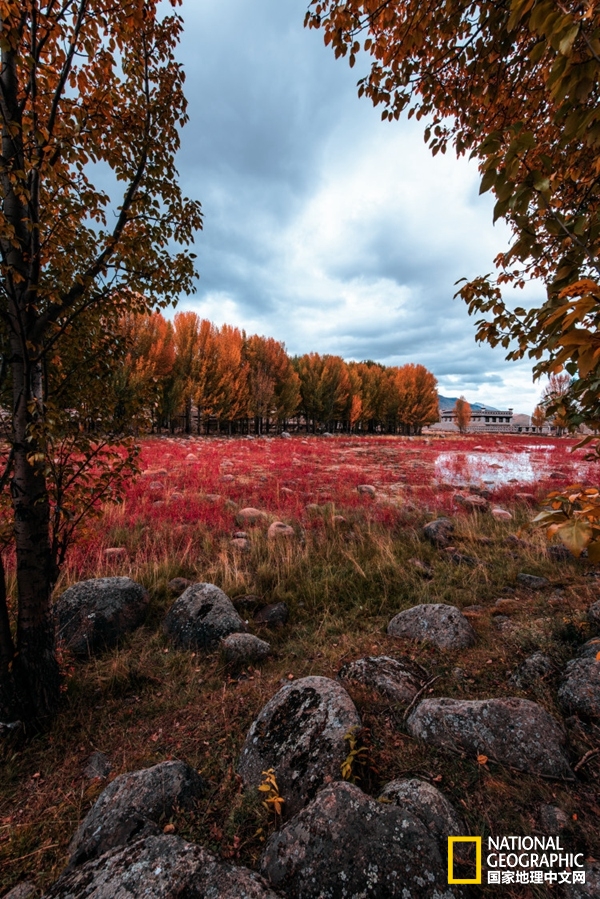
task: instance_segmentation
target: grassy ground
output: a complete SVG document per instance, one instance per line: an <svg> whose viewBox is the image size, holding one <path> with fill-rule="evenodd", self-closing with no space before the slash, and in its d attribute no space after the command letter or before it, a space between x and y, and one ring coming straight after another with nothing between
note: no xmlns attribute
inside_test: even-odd
<svg viewBox="0 0 600 899"><path fill-rule="evenodd" d="M440 510L450 510L452 491L420 485L427 501L419 501L419 483L390 491L400 473L371 458L370 483L376 483L382 500L359 499L355 486L365 481L363 469L351 476L338 462L324 461L317 448L336 441L278 442L286 456L261 480L267 463L238 440L200 459L198 483L183 464L180 472L176 463L132 486L131 499L90 526L72 556L58 592L79 577L126 573L150 589L151 606L145 625L113 651L84 663L63 659L66 674L64 708L50 731L23 747L4 747L0 771L0 893L27 877L42 889L60 874L76 826L107 782L90 781L82 774L88 756L97 749L107 754L113 767L110 777L171 758L185 759L210 781L210 792L194 814L176 815L172 822L177 834L204 845L218 854L254 867L275 821L253 793L244 793L235 769L245 735L255 715L284 682L312 674L334 677L342 663L366 655L409 656L438 678L429 690L434 695L473 698L516 695L537 701L560 719L556 701L557 674L579 645L592 635L584 610L598 598L600 573L578 560L558 563L547 557L542 536L527 532L521 542L512 537L532 516L528 506L513 500L503 487L504 508L511 508L515 520L498 523L490 515L455 511L457 551L477 561L474 566L452 561L450 554L433 548L420 538L420 527L434 516L437 494ZM560 806L569 815L564 839L569 848L600 859L600 755L592 756L571 784L518 773L491 762L481 766L477 761L425 748L405 732L403 710L373 692L352 686L349 691L370 731L370 769L362 786L374 795L385 782L404 774L418 775L438 785L462 813L472 834L535 834L541 802ZM178 575L219 585L235 601L248 593L262 603L286 600L291 620L278 632L252 629L273 644L274 656L260 667L231 675L218 655L172 651L159 629L172 598L167 582ZM393 614L421 602L449 602L463 609L478 604L484 611L468 613L479 638L470 650L450 653L388 637L384 631ZM251 552L234 552L228 542L235 527L235 507L258 505L295 525L296 537L288 541L268 541L264 527L250 529ZM532 652L542 650L552 656L557 672L523 692L507 684L507 675ZM568 720L568 752L573 765L599 745L600 728L589 723ZM552 588L535 594L517 586L516 575L521 571L546 576ZM497 598L515 599L510 628L501 631L495 623ZM548 887L504 887L504 896L546 896ZM127 549L128 561L106 562L103 548L121 546ZM178 458L190 444L164 441L155 444ZM416 558L432 569L433 578L425 579L412 561ZM338 465L335 475L328 483L322 471L326 464ZM163 459L153 449L149 470L157 469ZM297 476L290 457L297 453L303 467ZM206 501L218 486L222 499ZM223 480L223 471L234 470L234 480ZM239 459L251 457L246 470ZM412 454L418 443L405 444ZM253 606L240 605L250 616Z"/></svg>

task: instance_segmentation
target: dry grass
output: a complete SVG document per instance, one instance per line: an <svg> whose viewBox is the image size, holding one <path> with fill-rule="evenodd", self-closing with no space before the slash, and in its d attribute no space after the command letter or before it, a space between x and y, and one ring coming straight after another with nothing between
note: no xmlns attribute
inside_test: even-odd
<svg viewBox="0 0 600 899"><path fill-rule="evenodd" d="M432 508L357 500L355 485L366 480L360 473L336 490L319 480L323 459L313 460L317 476L307 466L293 496L280 491L291 479L273 475L265 488L235 483L217 504L204 501L188 471L182 473L188 495L178 509L148 502L147 479L134 487L126 505L110 511L83 536L64 573L59 591L79 577L126 573L149 588L152 600L146 624L115 650L85 663L64 662L67 674L64 707L51 730L23 747L4 747L0 780L0 893L27 876L42 889L63 869L70 836L105 784L83 777L85 761L93 750L105 752L114 767L110 777L169 758L182 758L208 778L211 792L194 813L174 816L175 832L239 862L255 866L273 822L252 792L243 793L235 767L245 735L257 712L288 678L317 674L333 677L343 662L366 655L410 656L439 678L431 688L432 694L469 698L514 695L535 699L557 717L556 690L559 669L590 634L584 611L598 596L599 577L582 562L555 563L547 557L541 536L528 534L524 544L509 539L530 516L524 504L514 504L514 522L500 523L485 515L457 513L455 547L476 564L456 564L448 553L433 548L418 536ZM598 829L600 758L596 756L580 770L575 783L550 781L424 747L405 732L401 709L372 692L356 686L350 690L372 738L370 792L401 774L415 774L435 782L461 810L473 834L532 833L540 802L556 803L571 816L564 842L589 856L600 857ZM172 600L166 583L177 575L218 584L234 599L250 592L265 602L284 600L290 608L290 623L280 631L267 632L275 655L260 668L250 668L234 678L223 667L219 655L173 651L163 637L159 625ZM470 617L479 637L473 649L450 653L388 637L384 631L392 614L421 602L449 602L461 608L479 604L484 610ZM264 528L250 529L251 552L232 552L229 543L235 509L223 506L237 490L237 505L258 504L295 525L293 541L268 542ZM525 692L508 685L507 673L538 648L550 654L557 672ZM573 764L598 745L599 729L588 723L569 722L569 754ZM203 493L212 493L226 452L224 448L202 462ZM519 570L549 577L552 589L532 594L515 586ZM515 598L511 629L501 632L494 623L494 602L499 598ZM125 546L130 561L107 564L102 551L108 546ZM247 451L238 440L228 454L257 463L252 443ZM410 561L416 558L432 568L433 577L426 581ZM296 441L287 441L280 469L299 451ZM164 489L182 488L168 482L181 476L171 468ZM448 509L448 493L442 493L439 508ZM304 506L318 498L318 508L307 513ZM537 896L524 888L508 895ZM391 476L382 469L380 481L391 482ZM308 452L315 454L316 441L307 442ZM334 522L333 515L341 513L347 521Z"/></svg>

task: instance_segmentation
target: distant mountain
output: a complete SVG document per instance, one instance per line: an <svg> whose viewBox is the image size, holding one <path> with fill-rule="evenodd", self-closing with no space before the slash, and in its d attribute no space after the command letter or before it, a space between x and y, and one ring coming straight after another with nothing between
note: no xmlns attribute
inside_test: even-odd
<svg viewBox="0 0 600 899"><path fill-rule="evenodd" d="M445 397L439 394L439 406L441 411L448 411L453 409L458 397ZM489 411L493 412L500 411L493 407L478 403L470 403L471 409L474 411Z"/></svg>

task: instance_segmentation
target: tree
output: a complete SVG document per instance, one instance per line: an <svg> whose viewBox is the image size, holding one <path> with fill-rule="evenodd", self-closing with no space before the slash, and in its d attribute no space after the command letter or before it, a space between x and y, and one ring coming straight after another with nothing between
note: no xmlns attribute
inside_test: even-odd
<svg viewBox="0 0 600 899"><path fill-rule="evenodd" d="M471 419L471 409L470 405L462 395L460 398L456 400L454 407L455 418L456 424L461 434L466 433Z"/></svg>
<svg viewBox="0 0 600 899"><path fill-rule="evenodd" d="M569 427L571 417L569 413L571 400L570 395L571 378L565 372L557 374L551 374L548 383L543 390L541 404L545 412L545 418L551 420L552 425L556 428L558 436L562 436Z"/></svg>
<svg viewBox="0 0 600 899"><path fill-rule="evenodd" d="M396 414L403 434L421 434L423 426L430 425L439 420L439 401L437 391L437 381L432 373L421 364L408 364L396 369L394 378L397 401Z"/></svg>
<svg viewBox="0 0 600 899"><path fill-rule="evenodd" d="M571 410L573 423L597 424L600 401L600 362L598 328L600 321L600 165L600 5L594 0L588 3L548 0L478 0L472 3L457 0L427 5L416 0L312 0L306 23L325 30L325 42L354 66L361 47L372 56L371 71L359 81L359 92L383 107L382 118L394 121L406 109L409 117L426 118L425 138L434 154L453 144L459 156L468 152L479 161L482 192L492 190L497 198L493 218L505 217L515 235L510 251L497 257L498 277L484 276L465 284L459 291L472 313L491 313L492 318L478 321L477 339L507 348L510 360L528 355L536 360L534 374L559 373L564 365L575 379L570 387L578 401ZM548 300L536 310L509 309L500 290L504 284L522 285L532 276L545 280Z"/></svg>
<svg viewBox="0 0 600 899"><path fill-rule="evenodd" d="M53 446L64 437L76 451L78 409L67 410L56 401L69 372L77 339L89 333L101 336L116 328L124 312L143 313L193 288L194 258L187 248L201 224L200 204L185 199L178 185L174 157L179 145L178 128L187 121L183 71L173 56L183 26L180 17L156 0L28 0L4 0L0 6L1 49L0 108L2 119L0 242L0 373L3 404L8 406L9 430L4 472L0 479L4 502L12 507L9 536L16 552L17 609L16 640L11 632L4 571L0 569L0 714L40 723L57 709L60 686L51 609L51 595L60 560L51 537L50 522L63 514L52 485ZM113 194L102 188L108 170L113 173ZM93 458L94 446L83 444L83 457ZM174 11L181 0L169 0Z"/></svg>

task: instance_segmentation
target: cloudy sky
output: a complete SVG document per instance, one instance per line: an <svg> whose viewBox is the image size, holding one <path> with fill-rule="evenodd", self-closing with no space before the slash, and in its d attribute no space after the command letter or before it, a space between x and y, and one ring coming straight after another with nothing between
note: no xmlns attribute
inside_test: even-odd
<svg viewBox="0 0 600 899"><path fill-rule="evenodd" d="M502 351L476 345L474 323L459 300L452 300L457 279L492 271L494 256L506 246L508 235L501 223L492 227L491 197L479 197L477 168L448 156L431 157L422 139L422 127L411 122L383 123L367 99L357 99L356 81L366 70L366 58L352 70L323 46L321 33L303 29L307 0L184 0L185 36L179 53L186 67L190 121L183 133L179 167L185 192L202 201L206 226L197 243L199 278L196 295L181 300L178 309L192 309L218 324L225 322L284 341L289 353L336 353L347 359L374 359L385 364L422 363L436 374L440 393L530 413L541 391L532 381L529 364L505 363ZM528 299L542 295L534 288Z"/></svg>

